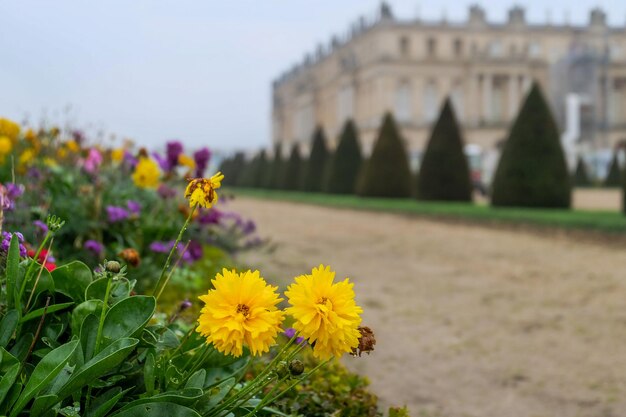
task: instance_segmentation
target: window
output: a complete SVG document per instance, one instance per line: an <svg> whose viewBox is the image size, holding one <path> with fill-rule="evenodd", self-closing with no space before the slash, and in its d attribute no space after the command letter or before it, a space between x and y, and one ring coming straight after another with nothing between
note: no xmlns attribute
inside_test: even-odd
<svg viewBox="0 0 626 417"><path fill-rule="evenodd" d="M423 94L423 113L425 122L430 123L436 120L438 110L437 106L438 104L438 96L437 88L436 84L434 80L430 80L425 84Z"/></svg>
<svg viewBox="0 0 626 417"><path fill-rule="evenodd" d="M295 124L295 129L297 138L302 141L306 141L310 140L313 133L314 125L314 109L312 103L309 103L299 108L296 113Z"/></svg>
<svg viewBox="0 0 626 417"><path fill-rule="evenodd" d="M492 57L501 57L502 55L502 45L501 41L497 40L495 40L490 43L489 48L489 55Z"/></svg>
<svg viewBox="0 0 626 417"><path fill-rule="evenodd" d="M397 120L401 122L407 122L411 120L412 111L411 98L411 89L409 81L401 81L398 86L395 93L395 107L394 114Z"/></svg>
<svg viewBox="0 0 626 417"><path fill-rule="evenodd" d="M404 57L408 56L410 52L410 45L409 38L405 36L402 36L399 41L400 55Z"/></svg>
<svg viewBox="0 0 626 417"><path fill-rule="evenodd" d="M454 42L453 46L454 52L455 57L462 57L463 53L463 44L461 40L459 39L455 39Z"/></svg>
<svg viewBox="0 0 626 417"><path fill-rule="evenodd" d="M538 58L541 54L541 46L538 42L534 41L529 44L528 52L529 50L529 56L533 58Z"/></svg>
<svg viewBox="0 0 626 417"><path fill-rule="evenodd" d="M347 120L353 117L354 99L354 89L352 85L346 85L341 88L339 92L338 101L338 120L341 126Z"/></svg>
<svg viewBox="0 0 626 417"><path fill-rule="evenodd" d="M427 55L430 57L435 57L436 53L436 40L433 38L431 37L427 39Z"/></svg>

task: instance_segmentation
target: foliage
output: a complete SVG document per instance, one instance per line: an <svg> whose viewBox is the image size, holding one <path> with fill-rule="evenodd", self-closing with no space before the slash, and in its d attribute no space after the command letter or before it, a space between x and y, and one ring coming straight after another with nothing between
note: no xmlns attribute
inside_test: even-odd
<svg viewBox="0 0 626 417"><path fill-rule="evenodd" d="M607 176L603 184L606 187L618 187L621 185L622 177L622 171L619 164L619 161L617 152L614 152Z"/></svg>
<svg viewBox="0 0 626 417"><path fill-rule="evenodd" d="M313 136L310 154L304 168L302 188L303 191L312 192L318 192L322 191L323 185L323 181L325 177L327 161L329 160L329 152L327 148L327 142L323 127L318 127L315 131Z"/></svg>
<svg viewBox="0 0 626 417"><path fill-rule="evenodd" d="M571 203L571 190L570 177L560 139L559 131L546 101L538 84L534 83L512 127L502 153L493 181L492 202L493 206L514 206L568 208Z"/></svg>
<svg viewBox="0 0 626 417"><path fill-rule="evenodd" d="M397 213L421 216L434 219L452 219L491 224L500 224L518 226L522 225L570 230L588 230L611 234L626 234L626 217L616 211L598 210L533 209L520 207L504 208L453 202L420 202L404 199L367 198L345 195L321 195L293 192L286 192L246 189L238 189L236 194L253 197L319 205L323 206L380 212Z"/></svg>
<svg viewBox="0 0 626 417"><path fill-rule="evenodd" d="M577 163L575 171L573 177L573 185L580 187L587 187L592 185L587 172L586 165L583 159L579 157Z"/></svg>
<svg viewBox="0 0 626 417"><path fill-rule="evenodd" d="M281 182L284 175L284 170L285 166L282 157L282 148L281 144L276 144L274 148L273 159L270 161L268 161L268 168L265 174L264 185L265 188L276 189L281 189Z"/></svg>
<svg viewBox="0 0 626 417"><path fill-rule="evenodd" d="M224 159L221 164L219 169L225 176L224 185L233 186L237 185L239 182L239 178L241 174L244 170L246 165L245 157L243 152L237 152L234 156Z"/></svg>
<svg viewBox="0 0 626 417"><path fill-rule="evenodd" d="M325 191L332 194L353 194L355 191L357 178L363 162L357 130L353 120L348 120L344 125L337 148L329 163L326 186Z"/></svg>
<svg viewBox="0 0 626 417"><path fill-rule="evenodd" d="M364 166L364 170L360 179L357 192L361 196L396 198L410 197L412 193L412 180L405 146L401 138L392 115L387 113L384 118L371 156Z"/></svg>
<svg viewBox="0 0 626 417"><path fill-rule="evenodd" d="M468 162L464 152L460 130L455 116L451 100L448 98L445 102L438 119L434 127L423 158L417 180L417 199L426 201L430 200L451 201L472 201L472 189Z"/></svg>
<svg viewBox="0 0 626 417"><path fill-rule="evenodd" d="M281 188L287 190L298 190L302 182L302 176L303 172L302 159L300 155L299 146L297 143L294 143L291 149L290 159L286 163L285 170L283 178L283 183Z"/></svg>

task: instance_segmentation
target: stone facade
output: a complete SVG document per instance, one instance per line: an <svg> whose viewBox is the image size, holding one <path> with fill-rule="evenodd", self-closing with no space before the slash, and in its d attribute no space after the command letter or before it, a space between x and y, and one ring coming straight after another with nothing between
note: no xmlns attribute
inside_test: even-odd
<svg viewBox="0 0 626 417"><path fill-rule="evenodd" d="M294 141L301 142L305 152L316 124L324 127L333 145L345 120L353 117L359 129L365 152L370 151L383 115L387 110L393 112L413 158L418 159L443 100L448 96L452 99L467 142L474 153L483 155L505 138L507 130L533 80L538 80L549 98L555 115L564 132L574 126L569 139L577 150L610 148L626 137L626 27L608 27L604 13L598 9L591 10L589 24L584 26L541 24L530 24L525 19L525 11L518 7L510 9L507 23L487 22L485 11L478 6L470 7L468 21L461 23L398 20L384 3L374 19L361 18L344 37L333 37L328 46L321 46L273 82L272 138L275 143L280 142L286 151ZM568 113L568 96L573 106Z"/></svg>

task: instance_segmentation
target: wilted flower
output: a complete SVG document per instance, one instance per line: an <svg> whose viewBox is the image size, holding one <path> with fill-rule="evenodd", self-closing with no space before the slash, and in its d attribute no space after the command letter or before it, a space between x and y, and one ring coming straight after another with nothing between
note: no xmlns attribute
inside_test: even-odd
<svg viewBox="0 0 626 417"><path fill-rule="evenodd" d="M132 178L136 186L142 188L155 188L158 186L159 180L161 174L157 165L152 159L145 157L140 157L138 162L132 175Z"/></svg>
<svg viewBox="0 0 626 417"><path fill-rule="evenodd" d="M357 347L353 348L352 355L361 357L362 353L368 353L374 351L374 346L376 342L375 336L372 330L368 326L358 327L359 333L360 331L359 343Z"/></svg>
<svg viewBox="0 0 626 417"><path fill-rule="evenodd" d="M133 248L125 248L117 255L130 265L134 267L137 267L140 263L141 261L140 256L137 250Z"/></svg>
<svg viewBox="0 0 626 417"><path fill-rule="evenodd" d="M194 153L194 157L196 168L196 174L195 172L196 177L203 177L211 156L209 149L205 147L199 150Z"/></svg>
<svg viewBox="0 0 626 417"><path fill-rule="evenodd" d="M356 305L354 298L353 284L346 278L343 282L333 283L335 274L328 266L321 265L313 269L311 275L303 275L295 278L295 283L291 284L285 293L291 306L285 311L295 319L293 326L299 334L314 346L313 352L315 357L324 358L349 353L358 346L360 334L358 327L361 321L362 309Z"/></svg>
<svg viewBox="0 0 626 417"><path fill-rule="evenodd" d="M125 208L117 206L107 206L106 209L109 223L114 223L126 220L129 216L129 212Z"/></svg>
<svg viewBox="0 0 626 417"><path fill-rule="evenodd" d="M209 290L208 294L199 297L205 304L198 319L197 331L206 337L207 343L212 343L217 350L227 355L242 356L244 343L249 347L252 355L259 355L268 351L270 346L274 343L284 317L283 313L276 306L281 300L276 292L276 288L267 284L257 271L248 271L241 273L224 269L212 282L214 289Z"/></svg>
<svg viewBox="0 0 626 417"><path fill-rule="evenodd" d="M83 244L84 249L89 251L93 253L95 255L99 257L103 253L104 249L104 246L99 242L95 240L89 240L85 241L84 246Z"/></svg>
<svg viewBox="0 0 626 417"><path fill-rule="evenodd" d="M218 201L218 196L215 190L220 188L224 175L219 172L209 179L201 178L192 179L187 186L185 193L185 197L189 199L189 203L190 207L200 206L201 207L209 208Z"/></svg>

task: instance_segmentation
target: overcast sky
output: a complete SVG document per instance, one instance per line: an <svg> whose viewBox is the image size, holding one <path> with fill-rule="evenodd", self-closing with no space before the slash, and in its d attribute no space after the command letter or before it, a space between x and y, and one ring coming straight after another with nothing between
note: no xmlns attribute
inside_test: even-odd
<svg viewBox="0 0 626 417"><path fill-rule="evenodd" d="M170 139L180 139L193 146L205 145L224 150L266 146L270 139L270 84L273 79L321 42L327 44L332 34L342 33L361 15L373 16L380 2L376 0L231 0L209 1L109 0L105 1L53 0L0 0L0 116L37 122L43 117L57 123L68 121L92 133L100 129L135 139L139 143L158 146ZM515 3L526 6L528 21L543 22L549 17L553 23L563 22L567 13L571 23L587 23L590 8L599 6L606 10L611 25L624 26L626 19L626 0L532 0L509 2L491 0L479 2L487 11L489 20L503 21L510 6ZM468 6L476 1L442 0L436 1L389 0L396 17L438 20L444 15L452 22L466 19Z"/></svg>

